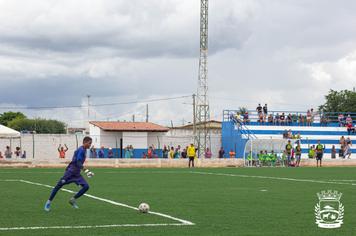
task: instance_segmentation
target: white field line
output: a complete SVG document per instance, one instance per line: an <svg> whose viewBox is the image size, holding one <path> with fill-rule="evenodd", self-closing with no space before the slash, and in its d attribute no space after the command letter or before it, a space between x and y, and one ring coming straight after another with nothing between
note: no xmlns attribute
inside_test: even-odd
<svg viewBox="0 0 356 236"><path fill-rule="evenodd" d="M149 211L148 214L156 215L176 221L181 223L168 223L146 224L123 224L105 225L83 226L48 226L22 227L0 228L0 231L5 230L15 230L38 229L60 229L91 228L98 228L121 227L142 227L165 226L178 226L195 225L194 223L189 221L178 218L165 214L153 211ZM105 202L110 204L127 208L135 210L138 210L138 208L122 203L117 202L107 199L88 194L84 194L84 196L100 201ZM49 188L53 188L54 187L49 185L18 179L5 179L0 181L11 182L15 182L13 181L25 183L33 185L41 186ZM61 190L70 193L76 193L73 191L65 188L61 188Z"/></svg>
<svg viewBox="0 0 356 236"><path fill-rule="evenodd" d="M281 180L288 181L303 182L316 183L329 184L346 185L350 185L355 186L356 184L356 183L341 182L329 181L320 180L306 179L299 179L282 177L262 176L245 175L237 174L218 173L210 172L206 172L192 171L190 172L194 174L207 175L226 176L232 177L251 178L268 179Z"/></svg>
<svg viewBox="0 0 356 236"><path fill-rule="evenodd" d="M122 224L102 225L93 225L73 226L42 226L22 227L16 227L0 228L0 231L4 231L23 230L31 230L52 229L79 229L100 228L105 228L126 227L148 227L169 226L184 226L187 224L177 223L158 223L156 224Z"/></svg>

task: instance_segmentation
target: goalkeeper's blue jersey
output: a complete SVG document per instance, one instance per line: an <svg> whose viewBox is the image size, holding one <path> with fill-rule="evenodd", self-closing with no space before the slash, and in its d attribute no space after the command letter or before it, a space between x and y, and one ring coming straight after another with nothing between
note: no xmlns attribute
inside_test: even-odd
<svg viewBox="0 0 356 236"><path fill-rule="evenodd" d="M85 161L86 157L86 149L82 146L75 151L71 162L69 164L66 169L66 172L69 172L74 175L79 175Z"/></svg>

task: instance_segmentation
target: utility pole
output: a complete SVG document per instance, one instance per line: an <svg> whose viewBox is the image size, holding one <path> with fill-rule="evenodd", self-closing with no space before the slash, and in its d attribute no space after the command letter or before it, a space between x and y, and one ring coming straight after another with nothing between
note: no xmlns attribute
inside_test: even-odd
<svg viewBox="0 0 356 236"><path fill-rule="evenodd" d="M146 104L146 122L150 121L149 120L149 113L148 104Z"/></svg>
<svg viewBox="0 0 356 236"><path fill-rule="evenodd" d="M203 154L207 147L211 148L210 147L210 134L207 125L210 119L210 112L208 98L208 0L201 0L200 19L200 49L199 68L198 87L197 91L196 112L195 122L197 126L197 132L195 138L195 143L198 149L198 158Z"/></svg>
<svg viewBox="0 0 356 236"><path fill-rule="evenodd" d="M90 119L90 99L91 95L88 94L87 97L87 110L88 122Z"/></svg>
<svg viewBox="0 0 356 236"><path fill-rule="evenodd" d="M193 136L195 140L196 138L196 95L194 94L192 95L193 101Z"/></svg>
<svg viewBox="0 0 356 236"><path fill-rule="evenodd" d="M135 122L135 115L133 113L132 118L132 122Z"/></svg>

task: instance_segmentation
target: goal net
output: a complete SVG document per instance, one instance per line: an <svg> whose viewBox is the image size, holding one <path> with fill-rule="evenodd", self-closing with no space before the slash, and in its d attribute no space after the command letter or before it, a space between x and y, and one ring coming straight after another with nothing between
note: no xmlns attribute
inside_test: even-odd
<svg viewBox="0 0 356 236"><path fill-rule="evenodd" d="M287 163L283 154L286 146L288 142L288 139L275 139L269 138L271 139L251 139L247 141L244 150L244 166L274 166L278 165L283 166ZM298 140L291 140L293 146Z"/></svg>

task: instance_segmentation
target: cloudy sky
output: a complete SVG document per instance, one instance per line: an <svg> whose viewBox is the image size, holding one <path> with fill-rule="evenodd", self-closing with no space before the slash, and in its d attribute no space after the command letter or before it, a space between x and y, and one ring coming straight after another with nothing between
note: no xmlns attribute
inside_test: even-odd
<svg viewBox="0 0 356 236"><path fill-rule="evenodd" d="M91 105L140 101L140 103L90 107L90 119L103 120L130 120L134 113L137 121L145 118L146 100L187 96L196 92L198 73L200 0L61 0L0 0L0 113L10 109L22 111L31 117L53 118L63 120L71 126L82 126L88 118L86 94L91 94ZM209 95L212 119L220 119L224 108L236 108L243 106L254 109L258 103L268 103L271 110L303 110L323 104L325 94L330 89L352 89L356 84L356 0L211 0L209 6ZM192 99L188 97L173 100L149 102L149 120L167 125L172 120L176 125L191 120ZM45 109L19 109L23 107L58 107L77 106L77 108Z"/></svg>

